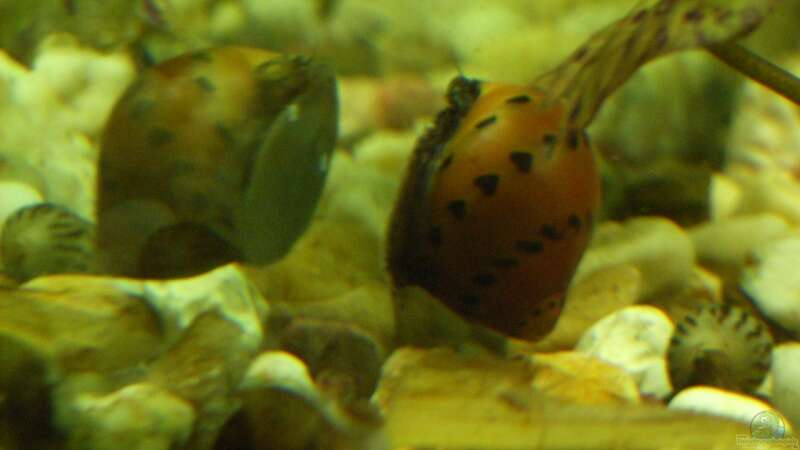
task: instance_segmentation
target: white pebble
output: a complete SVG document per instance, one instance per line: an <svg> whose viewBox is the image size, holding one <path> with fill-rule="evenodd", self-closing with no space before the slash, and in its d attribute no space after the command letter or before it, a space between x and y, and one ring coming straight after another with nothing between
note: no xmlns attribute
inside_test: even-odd
<svg viewBox="0 0 800 450"><path fill-rule="evenodd" d="M760 312L783 327L795 333L800 333L800 273L797 269L800 265L800 238L789 238L768 244L754 253L755 263L744 271L740 283L745 292L753 299Z"/></svg>
<svg viewBox="0 0 800 450"><path fill-rule="evenodd" d="M771 370L772 380L772 400L776 407L796 424L800 424L800 343L795 342L778 345L773 349Z"/></svg>
<svg viewBox="0 0 800 450"><path fill-rule="evenodd" d="M522 17L512 9L504 5L488 3L476 5L472 7L464 8L454 14L447 32L450 39L450 44L461 59L469 59L484 50L484 46L487 42L504 37L526 28L526 24Z"/></svg>
<svg viewBox="0 0 800 450"><path fill-rule="evenodd" d="M711 177L710 192L710 218L715 221L733 216L740 205L742 197L742 189L736 181L725 175L719 174L715 174Z"/></svg>
<svg viewBox="0 0 800 450"><path fill-rule="evenodd" d="M578 268L575 279L579 280L601 268L624 264L629 264L640 270L642 277L642 298L648 298L666 290L683 287L692 274L695 256L691 240L686 232L676 224L666 219L658 217L640 217L620 223L607 222L599 226L585 255Z"/></svg>
<svg viewBox="0 0 800 450"><path fill-rule="evenodd" d="M41 193L30 185L23 183L12 181L0 181L0 233L3 225L8 217L16 211L26 206L42 202L43 200Z"/></svg>
<svg viewBox="0 0 800 450"><path fill-rule="evenodd" d="M596 323L585 332L576 346L576 350L592 355L623 368L632 375L642 394L655 396L661 398L669 394L672 390L668 377L665 356L673 330L673 324L663 312L652 306L637 305L624 308L607 316Z"/></svg>
<svg viewBox="0 0 800 450"><path fill-rule="evenodd" d="M776 214L768 213L761 213L737 216L713 222L707 222L691 229L690 234L700 261L718 265L741 267L752 252L775 240L787 237L791 231L789 223L782 217Z"/></svg>
<svg viewBox="0 0 800 450"><path fill-rule="evenodd" d="M268 387L279 388L300 394L308 398L314 398L318 393L305 364L301 359L289 353L282 351L268 351L259 355L250 365L244 377L240 387L247 390Z"/></svg>
<svg viewBox="0 0 800 450"><path fill-rule="evenodd" d="M766 411L777 415L782 421L788 435L790 431L790 426L788 421L770 405L752 397L716 388L704 386L696 386L684 390L679 393L670 401L668 408L727 418L744 423L749 425L757 415Z"/></svg>

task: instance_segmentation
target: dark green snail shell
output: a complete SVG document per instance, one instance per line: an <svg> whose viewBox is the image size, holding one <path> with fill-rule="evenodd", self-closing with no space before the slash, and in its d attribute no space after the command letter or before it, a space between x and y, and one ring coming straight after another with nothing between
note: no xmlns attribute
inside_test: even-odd
<svg viewBox="0 0 800 450"><path fill-rule="evenodd" d="M158 278L196 275L226 262L237 261L260 265L275 261L285 255L309 225L326 180L330 160L337 139L338 97L334 72L324 64L299 55L284 55L249 47L218 47L176 57L145 70L115 106L104 133L98 173L98 245L104 271L119 275Z"/></svg>

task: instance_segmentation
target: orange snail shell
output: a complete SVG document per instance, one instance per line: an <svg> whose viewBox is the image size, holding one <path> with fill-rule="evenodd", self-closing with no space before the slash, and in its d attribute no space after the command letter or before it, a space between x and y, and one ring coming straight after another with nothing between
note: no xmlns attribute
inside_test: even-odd
<svg viewBox="0 0 800 450"><path fill-rule="evenodd" d="M600 180L586 133L582 130L568 128L562 103L543 106L543 93L536 88L494 83L482 83L458 77L451 86L449 97L451 106L439 115L436 126L420 140L409 168L400 198L394 210L390 234L389 263L395 283L399 285L420 285L462 316L511 336L532 339L541 337L553 328L561 312L565 292L590 238L593 215L600 204Z"/></svg>

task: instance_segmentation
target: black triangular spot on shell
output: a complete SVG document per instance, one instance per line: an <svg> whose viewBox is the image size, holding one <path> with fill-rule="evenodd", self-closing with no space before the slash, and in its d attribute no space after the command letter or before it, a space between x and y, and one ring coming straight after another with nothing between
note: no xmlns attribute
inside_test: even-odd
<svg viewBox="0 0 800 450"><path fill-rule="evenodd" d="M495 194L499 181L499 176L495 174L487 174L476 177L473 182L475 186L479 188L483 193L484 195L491 196Z"/></svg>
<svg viewBox="0 0 800 450"><path fill-rule="evenodd" d="M545 133L542 138L542 141L545 145L550 146L555 146L557 143L558 139L556 135L552 133Z"/></svg>
<svg viewBox="0 0 800 450"><path fill-rule="evenodd" d="M581 220L579 216L575 214L570 214L568 218L568 225L576 231L579 231L582 225Z"/></svg>
<svg viewBox="0 0 800 450"><path fill-rule="evenodd" d="M478 122L475 126L476 129L482 129L496 122L497 121L497 117L496 115L492 115Z"/></svg>
<svg viewBox="0 0 800 450"><path fill-rule="evenodd" d="M541 241L527 241L523 240L515 242L515 248L519 251L524 253L535 254L541 252L543 247Z"/></svg>
<svg viewBox="0 0 800 450"><path fill-rule="evenodd" d="M531 97L525 94L521 94L510 98L506 100L506 103L513 104L523 104L528 103L531 101Z"/></svg>
<svg viewBox="0 0 800 450"><path fill-rule="evenodd" d="M579 143L579 136L578 131L574 129L567 130L566 142L569 150L577 150Z"/></svg>
<svg viewBox="0 0 800 450"><path fill-rule="evenodd" d="M691 316L686 316L684 320L688 323L693 326L697 326L698 324L695 318Z"/></svg>
<svg viewBox="0 0 800 450"><path fill-rule="evenodd" d="M447 206L448 210L455 219L461 220L465 217L466 213L466 201L462 200L451 201Z"/></svg>
<svg viewBox="0 0 800 450"><path fill-rule="evenodd" d="M162 128L152 128L148 133L147 138L148 144L154 147L159 147L167 144L173 141L175 138L174 134L170 131L166 129Z"/></svg>
<svg viewBox="0 0 800 450"><path fill-rule="evenodd" d="M533 162L533 156L530 152L520 151L515 151L510 154L510 160L520 172L526 174L530 173Z"/></svg>
<svg viewBox="0 0 800 450"><path fill-rule="evenodd" d="M563 238L563 234L552 224L546 224L541 227L540 232L542 236L550 240L559 240Z"/></svg>

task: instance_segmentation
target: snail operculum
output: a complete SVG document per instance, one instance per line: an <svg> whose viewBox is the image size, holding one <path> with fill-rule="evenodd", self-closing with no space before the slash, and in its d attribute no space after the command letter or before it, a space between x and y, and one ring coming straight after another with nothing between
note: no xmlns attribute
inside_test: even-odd
<svg viewBox="0 0 800 450"><path fill-rule="evenodd" d="M290 60L303 80L281 77L282 82L270 91L280 91L280 95L287 95L303 81L303 88L276 117L259 141L252 167L248 186L244 194L242 212L237 224L246 260L255 263L267 263L284 255L309 224L324 185L332 152L337 139L338 115L338 98L334 73L325 66L303 58ZM275 68L262 66L259 71L264 75L275 76L278 72Z"/></svg>

